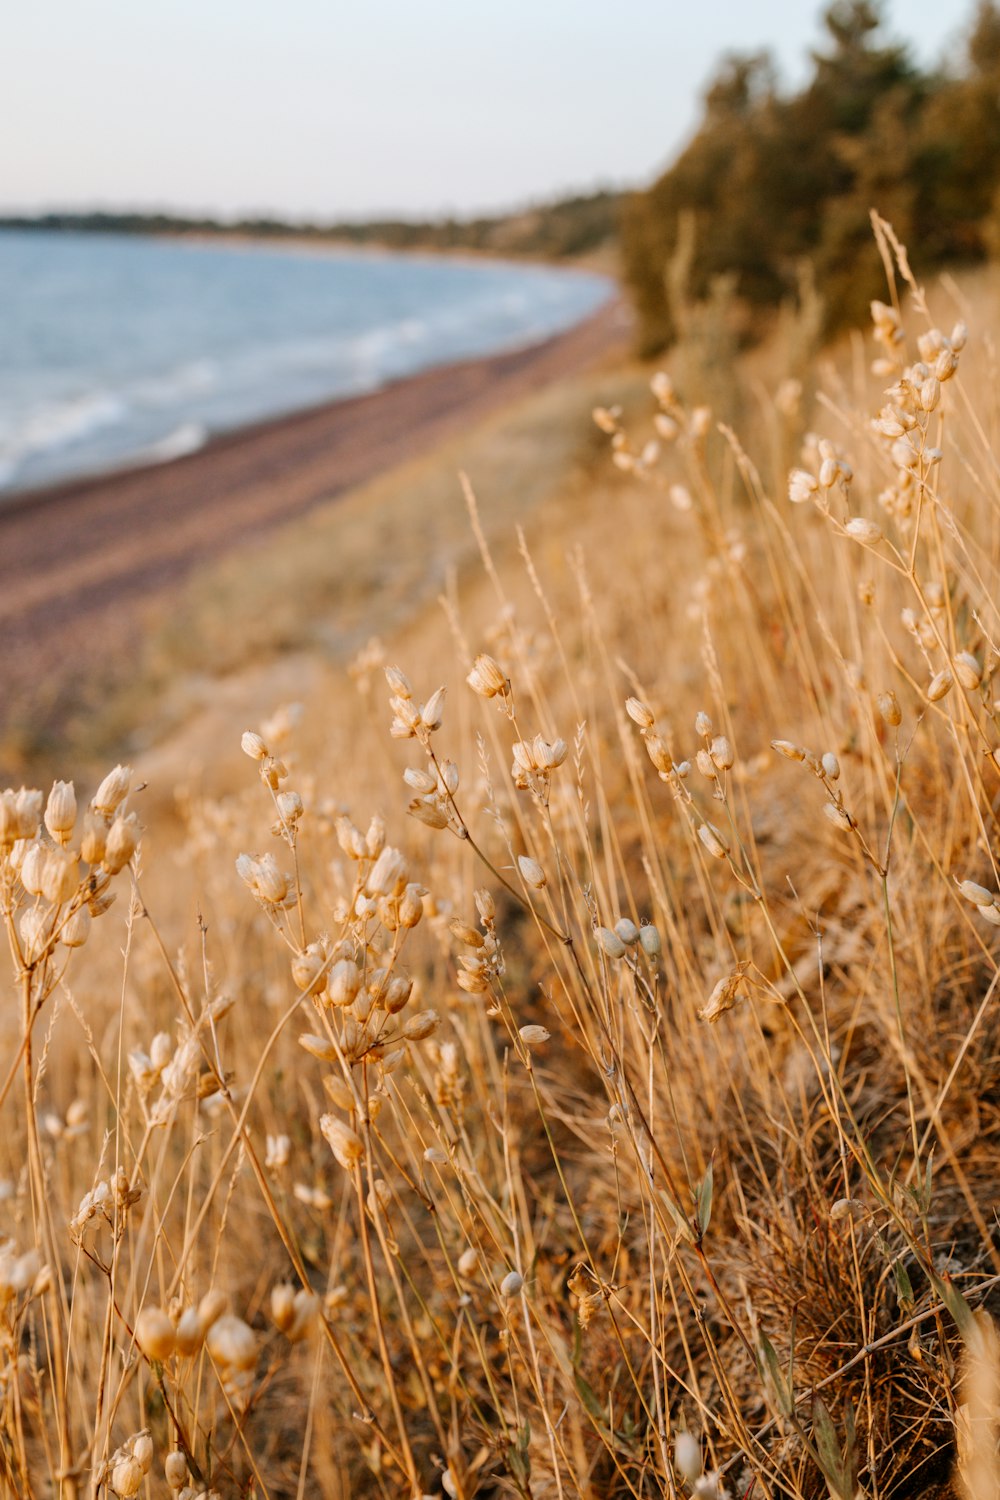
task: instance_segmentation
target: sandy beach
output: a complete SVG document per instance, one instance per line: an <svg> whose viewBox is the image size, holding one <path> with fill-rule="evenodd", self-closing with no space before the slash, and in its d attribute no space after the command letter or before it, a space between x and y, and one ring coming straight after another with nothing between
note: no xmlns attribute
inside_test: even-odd
<svg viewBox="0 0 1000 1500"><path fill-rule="evenodd" d="M99 659L130 652L148 606L166 607L191 573L204 563L423 452L471 423L565 375L582 372L627 345L629 316L621 301L612 300L583 323L536 346L431 369L370 394L331 403L219 436L197 452L163 464L69 482L13 497L0 504L0 617L6 648L0 683L0 735L14 723L24 723L34 702L57 714L63 686L85 676Z"/></svg>

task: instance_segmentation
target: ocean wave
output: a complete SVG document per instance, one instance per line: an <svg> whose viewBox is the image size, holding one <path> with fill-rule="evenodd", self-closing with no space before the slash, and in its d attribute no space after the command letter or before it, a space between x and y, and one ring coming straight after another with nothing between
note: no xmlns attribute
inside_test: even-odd
<svg viewBox="0 0 1000 1500"><path fill-rule="evenodd" d="M204 445L208 437L208 430L202 423L188 422L179 426L165 436L134 455L134 462L159 463L167 462L198 450Z"/></svg>
<svg viewBox="0 0 1000 1500"><path fill-rule="evenodd" d="M178 404L203 395L217 387L222 373L220 365L215 360L204 358L185 363L162 375L151 376L138 381L131 387L130 396L139 405L146 407L164 407Z"/></svg>

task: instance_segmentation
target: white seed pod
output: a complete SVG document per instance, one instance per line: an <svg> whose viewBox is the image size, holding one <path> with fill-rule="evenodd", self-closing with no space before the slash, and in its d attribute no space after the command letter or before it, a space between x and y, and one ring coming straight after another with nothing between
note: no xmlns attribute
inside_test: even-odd
<svg viewBox="0 0 1000 1500"><path fill-rule="evenodd" d="M424 768L406 768L403 773L403 779L413 790L423 795L436 792L437 787L437 777Z"/></svg>
<svg viewBox="0 0 1000 1500"><path fill-rule="evenodd" d="M554 770L563 764L568 753L568 746L565 740L558 738L553 741L548 741L538 734L532 742L533 751L536 762L540 769L547 771Z"/></svg>
<svg viewBox="0 0 1000 1500"><path fill-rule="evenodd" d="M839 779L841 772L840 764L837 756L831 752L825 752L821 759L821 765L827 777L831 780L835 780Z"/></svg>
<svg viewBox="0 0 1000 1500"><path fill-rule="evenodd" d="M969 902L979 907L992 905L995 899L995 894L991 891L979 884L970 880L962 880L958 885L959 893Z"/></svg>
<svg viewBox="0 0 1000 1500"><path fill-rule="evenodd" d="M206 1349L217 1365L223 1370L249 1371L255 1367L257 1358L257 1340L253 1331L245 1321L232 1314L224 1314L213 1323L206 1337Z"/></svg>
<svg viewBox="0 0 1000 1500"><path fill-rule="evenodd" d="M625 705L626 713L641 729L651 729L655 722L654 714L643 701L631 695L626 701Z"/></svg>
<svg viewBox="0 0 1000 1500"><path fill-rule="evenodd" d="M141 1487L145 1476L142 1466L134 1456L130 1455L118 1460L111 1468L110 1483L116 1494L126 1500L136 1495Z"/></svg>
<svg viewBox="0 0 1000 1500"><path fill-rule="evenodd" d="M888 727L897 727L901 723L902 715L898 700L894 692L890 690L878 695L877 705L880 716Z"/></svg>
<svg viewBox="0 0 1000 1500"><path fill-rule="evenodd" d="M164 1472L166 1481L170 1489L176 1491L181 1489L187 1482L189 1475L187 1461L183 1452L179 1450L174 1450L167 1454L164 1463Z"/></svg>
<svg viewBox="0 0 1000 1500"><path fill-rule="evenodd" d="M953 660L952 665L955 677L961 686L968 691L974 691L980 687L982 679L982 669L980 663L972 653L966 652L960 652Z"/></svg>
<svg viewBox="0 0 1000 1500"><path fill-rule="evenodd" d="M244 754L258 762L268 757L268 748L262 737L257 733L249 730L244 732L241 738L241 748Z"/></svg>
<svg viewBox="0 0 1000 1500"><path fill-rule="evenodd" d="M307 994L317 994L323 986L326 959L318 944L309 945L304 951L293 956L291 963L291 976L297 988Z"/></svg>
<svg viewBox="0 0 1000 1500"><path fill-rule="evenodd" d="M437 1012L433 1010L414 1013L404 1024L402 1034L407 1041L422 1041L431 1036L438 1028L440 1024L440 1018Z"/></svg>
<svg viewBox="0 0 1000 1500"><path fill-rule="evenodd" d="M25 891L32 895L41 895L43 891L45 866L48 850L44 845L38 842L30 843L22 857L18 874Z"/></svg>
<svg viewBox="0 0 1000 1500"><path fill-rule="evenodd" d="M460 1276L465 1279L470 1279L477 1274L479 1267L479 1253L474 1247L467 1247L459 1257L457 1263L457 1269Z"/></svg>
<svg viewBox="0 0 1000 1500"><path fill-rule="evenodd" d="M131 780L131 768L119 764L103 779L93 799L92 806L94 810L108 817L112 816L128 793Z"/></svg>
<svg viewBox="0 0 1000 1500"><path fill-rule="evenodd" d="M643 737L647 753L658 772L670 772L672 761L666 740L658 734L650 732Z"/></svg>
<svg viewBox="0 0 1000 1500"><path fill-rule="evenodd" d="M367 892L373 896L384 896L393 894L406 884L407 867L405 858L401 852L391 846L385 846L379 854L367 877L365 884Z"/></svg>
<svg viewBox="0 0 1000 1500"><path fill-rule="evenodd" d="M541 865L531 857L522 855L517 858L518 869L522 879L527 885L537 890L544 888L547 882L545 872Z"/></svg>
<svg viewBox="0 0 1000 1500"><path fill-rule="evenodd" d="M519 1030L519 1036L523 1043L528 1047L545 1044L550 1038L551 1034L545 1027L538 1025L524 1025Z"/></svg>
<svg viewBox="0 0 1000 1500"><path fill-rule="evenodd" d="M176 1342L175 1328L170 1318L162 1308L155 1306L148 1306L143 1308L137 1316L134 1331L136 1344L150 1360L162 1362L169 1358L174 1350Z"/></svg>
<svg viewBox="0 0 1000 1500"><path fill-rule="evenodd" d="M674 1460L677 1470L688 1483L693 1485L703 1474L703 1466L700 1444L694 1436L685 1430L677 1434L674 1447Z"/></svg>
<svg viewBox="0 0 1000 1500"><path fill-rule="evenodd" d="M784 757L796 762L803 761L806 753L804 748L786 740L776 739L771 741L771 748Z"/></svg>
<svg viewBox="0 0 1000 1500"><path fill-rule="evenodd" d="M845 525L845 533L854 540L866 546L876 546L883 538L883 534L879 526L865 517L852 517Z"/></svg>
<svg viewBox="0 0 1000 1500"><path fill-rule="evenodd" d="M950 668L945 668L938 672L931 680L926 691L926 695L929 702L937 702L944 698L950 691L953 685L953 674Z"/></svg>
<svg viewBox="0 0 1000 1500"><path fill-rule="evenodd" d="M624 944L631 946L638 942L640 937L640 930L630 919L622 917L615 924L614 931Z"/></svg>
<svg viewBox="0 0 1000 1500"><path fill-rule="evenodd" d="M608 958L614 960L619 960L624 957L626 950L625 944L615 931L606 927L598 926L595 930L595 935L600 947Z"/></svg>
<svg viewBox="0 0 1000 1500"><path fill-rule="evenodd" d="M510 1271L503 1279L500 1284L500 1294L506 1298L512 1298L520 1293L524 1285L524 1278L516 1271Z"/></svg>
<svg viewBox="0 0 1000 1500"><path fill-rule="evenodd" d="M707 749L701 748L696 753L696 764L700 773L709 780L713 781L717 779L717 767L711 755Z"/></svg>
<svg viewBox="0 0 1000 1500"><path fill-rule="evenodd" d="M644 924L640 929L639 938L640 944L647 956L654 958L660 956L662 952L662 945L658 930L653 924Z"/></svg>
<svg viewBox="0 0 1000 1500"><path fill-rule="evenodd" d="M351 1127L334 1115L324 1114L320 1119L320 1128L339 1164L346 1170L351 1170L364 1156L365 1149L363 1141Z"/></svg>
<svg viewBox="0 0 1000 1500"><path fill-rule="evenodd" d="M142 1431L134 1438L132 1451L134 1457L139 1463L145 1475L150 1471L154 1454L154 1447L152 1438L148 1431Z"/></svg>
<svg viewBox="0 0 1000 1500"><path fill-rule="evenodd" d="M420 717L425 727L430 730L435 730L440 727L443 719L443 711L446 689L442 686L435 691L422 707Z"/></svg>
<svg viewBox="0 0 1000 1500"><path fill-rule="evenodd" d="M75 911L62 926L60 936L62 943L68 948L77 948L85 945L91 926L91 916L87 906L82 906Z"/></svg>
<svg viewBox="0 0 1000 1500"><path fill-rule="evenodd" d="M76 894L80 885L80 876L79 863L76 857L60 849L51 848L46 851L44 863L42 867L42 894L52 905L57 906L71 900Z"/></svg>
<svg viewBox="0 0 1000 1500"><path fill-rule="evenodd" d="M695 722L695 729L697 734L706 740L711 737L713 733L713 724L709 715L703 711L699 711L696 715Z"/></svg>
<svg viewBox="0 0 1000 1500"><path fill-rule="evenodd" d="M830 1210L830 1218L832 1222L838 1222L848 1218L858 1220L866 1216L867 1210L860 1201L849 1198L841 1198L834 1202Z"/></svg>
<svg viewBox="0 0 1000 1500"><path fill-rule="evenodd" d="M298 1043L302 1048L319 1061L328 1062L335 1062L338 1056L336 1047L327 1038L311 1033L303 1033L298 1036Z"/></svg>
<svg viewBox="0 0 1000 1500"><path fill-rule="evenodd" d="M102 865L112 874L117 874L128 864L134 854L140 840L141 829L135 813L124 816L119 815L112 824L107 837Z"/></svg>
<svg viewBox="0 0 1000 1500"><path fill-rule="evenodd" d="M345 1006L351 1004L357 995L361 985L362 974L357 965L351 959L341 959L332 965L327 980L327 992L333 1004L337 1006Z"/></svg>
<svg viewBox="0 0 1000 1500"><path fill-rule="evenodd" d="M506 691L507 681L499 665L492 656L484 653L477 655L472 669L466 679L469 686L480 696L491 698Z"/></svg>
<svg viewBox="0 0 1000 1500"><path fill-rule="evenodd" d="M979 915L992 925L1000 926L1000 910L995 903L991 905L984 905L977 908Z"/></svg>
<svg viewBox="0 0 1000 1500"><path fill-rule="evenodd" d="M713 739L709 748L712 761L719 770L728 770L733 766L735 757L732 745L726 736L720 735Z"/></svg>
<svg viewBox="0 0 1000 1500"><path fill-rule="evenodd" d="M407 700L412 699L412 687L407 677L398 666L388 666L384 669L386 680L392 694Z"/></svg>
<svg viewBox="0 0 1000 1500"><path fill-rule="evenodd" d="M828 820L841 831L850 832L854 825L851 816L842 806L832 802L824 803L823 811Z"/></svg>
<svg viewBox="0 0 1000 1500"><path fill-rule="evenodd" d="M178 1352L186 1357L190 1357L198 1352L203 1341L204 1333L200 1323L197 1308L188 1307L183 1310L178 1320L176 1330L176 1345Z"/></svg>
<svg viewBox="0 0 1000 1500"><path fill-rule="evenodd" d="M226 1312L228 1305L228 1296L218 1288L212 1288L203 1295L198 1304L197 1315L203 1334L207 1332Z"/></svg>
<svg viewBox="0 0 1000 1500"><path fill-rule="evenodd" d="M278 1283L272 1289L270 1301L270 1307L272 1320L280 1332L286 1333L293 1325L295 1318L295 1288L289 1283Z"/></svg>
<svg viewBox="0 0 1000 1500"><path fill-rule="evenodd" d="M286 825L292 825L296 823L302 818L304 811L304 806L301 795L297 791L287 790L276 794L276 805L279 816Z"/></svg>
<svg viewBox="0 0 1000 1500"><path fill-rule="evenodd" d="M698 826L698 835L699 839L709 854L716 858L721 859L727 855L728 847L717 828L710 823L704 822Z"/></svg>
<svg viewBox="0 0 1000 1500"><path fill-rule="evenodd" d="M45 826L56 842L64 846L69 842L75 824L77 812L77 803L73 783L56 780L53 784L47 802L44 815Z"/></svg>
<svg viewBox="0 0 1000 1500"><path fill-rule="evenodd" d="M819 487L817 480L811 473L802 469L793 469L789 475L788 486L788 496L790 501L795 504L807 503L814 498L818 491Z"/></svg>

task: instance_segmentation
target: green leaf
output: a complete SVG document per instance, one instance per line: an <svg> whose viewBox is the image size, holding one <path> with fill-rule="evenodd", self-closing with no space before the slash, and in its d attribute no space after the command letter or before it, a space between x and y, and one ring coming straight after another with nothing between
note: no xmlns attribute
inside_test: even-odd
<svg viewBox="0 0 1000 1500"><path fill-rule="evenodd" d="M774 1405L783 1416L791 1416L794 1410L792 1392L781 1369L773 1346L765 1334L759 1331L757 1336L758 1350L758 1361L763 1379L772 1399Z"/></svg>
<svg viewBox="0 0 1000 1500"><path fill-rule="evenodd" d="M912 1285L907 1272L901 1261L897 1259L893 1264L893 1271L895 1280L898 1305L903 1312L911 1313L915 1304Z"/></svg>
<svg viewBox="0 0 1000 1500"><path fill-rule="evenodd" d="M661 1189L660 1196L682 1239L689 1244L694 1244L694 1235L690 1221L678 1206L666 1192Z"/></svg>
<svg viewBox="0 0 1000 1500"><path fill-rule="evenodd" d="M813 1402L813 1435L822 1471L832 1495L847 1500L854 1500L850 1494L845 1494L846 1475L838 1435L829 1411L818 1395Z"/></svg>

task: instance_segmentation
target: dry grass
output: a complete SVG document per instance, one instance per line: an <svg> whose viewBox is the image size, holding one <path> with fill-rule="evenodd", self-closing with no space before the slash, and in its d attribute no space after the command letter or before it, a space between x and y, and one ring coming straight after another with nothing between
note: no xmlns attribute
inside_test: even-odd
<svg viewBox="0 0 1000 1500"><path fill-rule="evenodd" d="M995 1493L998 1076L997 665L997 417L988 298L966 311L971 335L923 336L935 322L916 290L808 414L790 387L761 371L749 445L661 381L641 422L602 413L616 459L534 510L517 551L496 556L480 532L482 577L356 660L351 685L303 665L303 718L260 704L249 736L216 746L217 777L195 777L186 739L176 812L164 816L163 754L130 780L118 777L73 817L70 796L2 802L0 878L14 965L4 1097L3 1385L0 1459L9 1495L486 1496L918 1496L963 1483L976 1500ZM124 809L148 825L139 853Z"/></svg>

